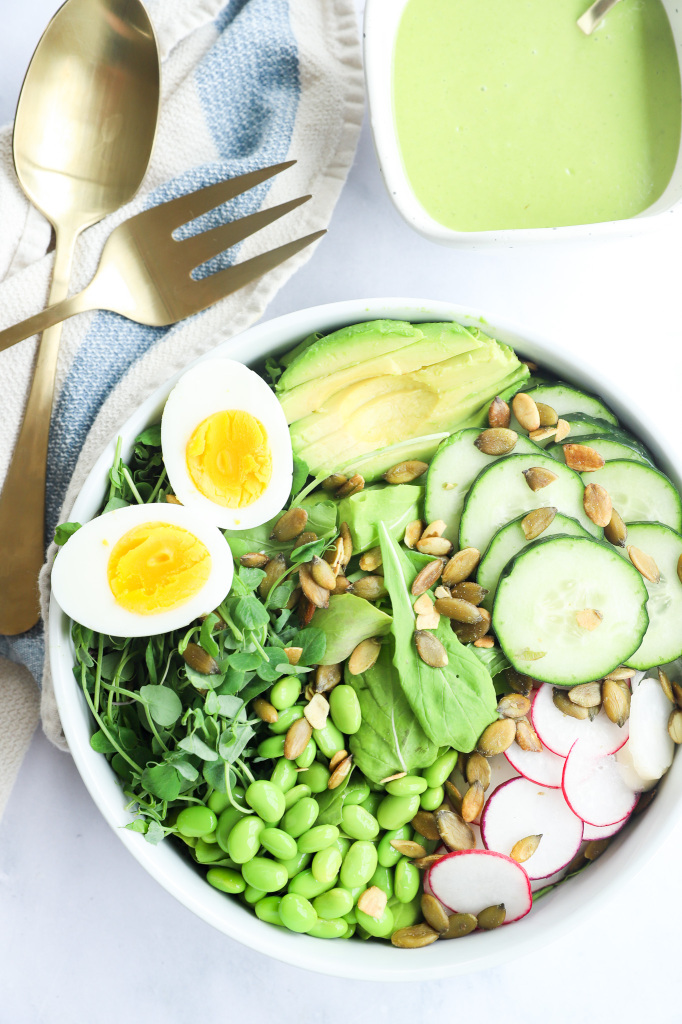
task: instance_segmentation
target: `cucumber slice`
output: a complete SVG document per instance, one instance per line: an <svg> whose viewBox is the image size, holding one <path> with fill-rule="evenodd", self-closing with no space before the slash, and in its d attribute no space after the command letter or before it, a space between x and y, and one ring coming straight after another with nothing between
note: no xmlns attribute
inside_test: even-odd
<svg viewBox="0 0 682 1024"><path fill-rule="evenodd" d="M614 425L606 420L580 413L575 413L562 417L569 423L570 431L565 441L571 442L588 435L597 435L609 438L630 447L634 447L644 455L649 462L653 462L651 455L643 443L622 427ZM550 438L549 444L553 443Z"/></svg>
<svg viewBox="0 0 682 1024"><path fill-rule="evenodd" d="M552 443L547 446L546 452L559 461L565 463L563 445L567 443L577 443L591 447L607 462L619 459L624 459L641 463L651 466L651 462L634 444L626 444L612 437L596 434L587 434L572 442L570 436L560 443Z"/></svg>
<svg viewBox="0 0 682 1024"><path fill-rule="evenodd" d="M567 418L567 414L584 413L593 417L598 417L617 426L618 422L616 417L601 400L594 395L577 389L571 385L563 382L557 382L552 384L541 384L534 388L524 390L534 401L543 403L553 408L560 417ZM515 418L512 418L512 429L519 429L515 424Z"/></svg>
<svg viewBox="0 0 682 1024"><path fill-rule="evenodd" d="M518 516L540 507L554 506L563 514L575 518L591 536L601 537L603 532L586 515L583 508L584 483L580 475L548 456L540 455L510 455L494 463L477 477L467 495L461 517L459 543L460 548L473 547L484 553L495 534L507 523ZM529 487L523 473L534 467L542 467L554 473L557 479L535 492Z"/></svg>
<svg viewBox="0 0 682 1024"><path fill-rule="evenodd" d="M625 522L660 522L679 532L682 528L682 501L672 482L659 471L652 467L628 460L618 459L607 463L602 469L584 475L585 481L601 484L608 492L613 504Z"/></svg>
<svg viewBox="0 0 682 1024"><path fill-rule="evenodd" d="M480 472L504 456L493 457L480 452L474 443L481 432L480 428L468 428L456 432L441 444L432 461L426 478L425 517L428 523L442 519L448 526L443 536L455 543L458 535L460 517L467 491ZM521 433L512 454L541 454L538 446L525 435Z"/></svg>
<svg viewBox="0 0 682 1024"><path fill-rule="evenodd" d="M628 665L637 670L645 670L654 666L666 664L682 656L682 583L678 576L677 566L682 553L682 536L664 524L644 522L629 524L626 546L634 545L654 559L661 575L660 582L656 584L644 579L648 595L649 626L640 647L627 661ZM627 549L618 548L618 552L628 559Z"/></svg>
<svg viewBox="0 0 682 1024"><path fill-rule="evenodd" d="M515 669L536 679L560 685L571 686L601 678L631 657L642 642L649 622L646 605L647 589L639 572L612 547L595 539L563 536L536 541L517 556L501 578L493 606L492 626L505 654ZM586 609L595 609L603 616L597 627L591 630L579 627L576 615Z"/></svg>
<svg viewBox="0 0 682 1024"><path fill-rule="evenodd" d="M499 579L507 564L522 550L533 541L527 541L521 525L523 516L519 516L496 533L482 559L477 569L477 583L489 591L481 605L491 611ZM557 513L552 522L541 535L543 540L555 535L564 535L580 537L589 537L588 532L573 518Z"/></svg>

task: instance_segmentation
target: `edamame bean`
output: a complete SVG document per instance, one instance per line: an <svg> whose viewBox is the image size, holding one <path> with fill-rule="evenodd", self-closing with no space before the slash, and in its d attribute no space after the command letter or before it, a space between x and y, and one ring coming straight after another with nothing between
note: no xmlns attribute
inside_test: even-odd
<svg viewBox="0 0 682 1024"><path fill-rule="evenodd" d="M176 827L183 836L194 836L199 837L211 832L217 827L217 814L208 807L201 805L194 805L182 809L177 816Z"/></svg>
<svg viewBox="0 0 682 1024"><path fill-rule="evenodd" d="M394 926L393 913L387 904L380 918L375 918L356 908L357 924L372 936L381 937L391 935L394 930Z"/></svg>
<svg viewBox="0 0 682 1024"><path fill-rule="evenodd" d="M267 895L264 891L251 885L247 885L245 891L244 889L243 897L246 902L252 905L256 904L256 903Z"/></svg>
<svg viewBox="0 0 682 1024"><path fill-rule="evenodd" d="M201 837L197 841L193 851L196 859L200 864L213 864L225 860L225 852L216 844L207 844Z"/></svg>
<svg viewBox="0 0 682 1024"><path fill-rule="evenodd" d="M367 884L362 884L355 887L351 887L349 890L353 898L354 904L356 904L360 896L367 888Z"/></svg>
<svg viewBox="0 0 682 1024"><path fill-rule="evenodd" d="M278 735L287 732L288 729L294 722L303 717L304 711L303 707L295 705L279 712L277 722L269 724L269 730L274 734Z"/></svg>
<svg viewBox="0 0 682 1024"><path fill-rule="evenodd" d="M244 863L242 870L242 874L247 884L268 892L275 892L285 886L288 880L288 874L283 865L276 861L257 856Z"/></svg>
<svg viewBox="0 0 682 1024"><path fill-rule="evenodd" d="M206 876L208 882L214 887L226 893L235 894L245 892L246 884L241 874L237 871L233 869L222 867L210 868Z"/></svg>
<svg viewBox="0 0 682 1024"><path fill-rule="evenodd" d="M265 780L260 780L252 783L248 788L245 795L245 800L263 820L269 823L277 823L285 813L285 801L284 794L279 786Z"/></svg>
<svg viewBox="0 0 682 1024"><path fill-rule="evenodd" d="M395 897L389 900L389 906L393 914L394 922L394 931L415 924L422 919L420 903L420 896L418 896L408 903L403 903Z"/></svg>
<svg viewBox="0 0 682 1024"><path fill-rule="evenodd" d="M317 881L326 883L335 881L339 873L343 858L341 852L337 849L335 844L332 845L316 853L312 860L311 869L313 875Z"/></svg>
<svg viewBox="0 0 682 1024"><path fill-rule="evenodd" d="M323 850L332 845L339 836L339 828L333 825L319 825L311 828L298 837L298 848L303 852L314 853Z"/></svg>
<svg viewBox="0 0 682 1024"><path fill-rule="evenodd" d="M229 835L232 829L239 820L244 817L243 813L230 804L219 816L216 831L217 844L227 853L229 852L228 845Z"/></svg>
<svg viewBox="0 0 682 1024"><path fill-rule="evenodd" d="M290 880L288 886L288 892L298 894L303 896L311 901L334 886L334 882L328 883L323 883L316 880L310 870L304 870Z"/></svg>
<svg viewBox="0 0 682 1024"><path fill-rule="evenodd" d="M406 775L401 778L386 783L386 791L393 796L406 796L419 795L425 791L428 787L425 779L419 776L411 775Z"/></svg>
<svg viewBox="0 0 682 1024"><path fill-rule="evenodd" d="M317 746L312 738L311 738L304 749L295 762L296 766L302 768L307 768L311 766L315 759L317 751Z"/></svg>
<svg viewBox="0 0 682 1024"><path fill-rule="evenodd" d="M301 784L296 786L285 793L285 806L287 810L296 804L300 800L305 797L310 797L312 791L308 785ZM292 762L286 762L290 764Z"/></svg>
<svg viewBox="0 0 682 1024"><path fill-rule="evenodd" d="M310 787L312 793L322 793L327 790L330 774L329 770L322 764L315 760L306 770L298 773L301 783Z"/></svg>
<svg viewBox="0 0 682 1024"><path fill-rule="evenodd" d="M357 925L357 918L355 908L354 908L346 914L345 914L343 918L346 923L350 925Z"/></svg>
<svg viewBox="0 0 682 1024"><path fill-rule="evenodd" d="M231 803L227 793L222 793L216 790L214 790L208 799L207 804L209 808L219 815L232 804Z"/></svg>
<svg viewBox="0 0 682 1024"><path fill-rule="evenodd" d="M328 758L332 758L334 754L345 748L345 740L343 735L333 722L328 718L323 728L313 730L313 737L319 750Z"/></svg>
<svg viewBox="0 0 682 1024"><path fill-rule="evenodd" d="M314 937L327 939L340 938L345 937L348 930L347 924L342 920L318 920L315 925L309 929L308 934Z"/></svg>
<svg viewBox="0 0 682 1024"><path fill-rule="evenodd" d="M351 846L343 861L340 873L340 880L343 887L350 888L361 886L366 884L372 876L377 866L377 850L373 843L366 841L356 841Z"/></svg>
<svg viewBox="0 0 682 1024"><path fill-rule="evenodd" d="M213 832L205 834L201 838L205 843L212 844L217 844L217 832L215 829Z"/></svg>
<svg viewBox="0 0 682 1024"><path fill-rule="evenodd" d="M256 815L250 815L241 818L234 826L228 836L227 844L229 857L238 864L245 864L255 856L260 846L260 836L265 827L265 822Z"/></svg>
<svg viewBox="0 0 682 1024"><path fill-rule="evenodd" d="M422 793L420 799L420 805L422 809L429 811L433 811L440 807L444 800L444 789L442 785L434 788L429 788Z"/></svg>
<svg viewBox="0 0 682 1024"><path fill-rule="evenodd" d="M389 899L394 896L393 869L378 864L374 873L368 884L370 886L376 886L384 892Z"/></svg>
<svg viewBox="0 0 682 1024"><path fill-rule="evenodd" d="M367 779L361 775L351 777L344 794L344 806L349 805L354 805L363 803L370 795L369 785Z"/></svg>
<svg viewBox="0 0 682 1024"><path fill-rule="evenodd" d="M423 776L426 781L429 788L436 788L443 785L457 763L458 756L458 752L454 750L448 750L437 758L430 767L423 771Z"/></svg>
<svg viewBox="0 0 682 1024"><path fill-rule="evenodd" d="M270 693L270 702L278 711L282 711L295 704L299 697L302 689L302 684L296 676L284 676L272 686Z"/></svg>
<svg viewBox="0 0 682 1024"><path fill-rule="evenodd" d="M388 830L395 830L411 821L419 809L420 803L419 795L403 796L388 795L382 801L378 809L377 816L381 828Z"/></svg>
<svg viewBox="0 0 682 1024"><path fill-rule="evenodd" d="M408 840L412 838L413 831L409 823L399 828L389 831L383 835L378 845L378 863L385 867L393 867L400 861L401 855L395 848L390 845L392 840L397 839Z"/></svg>
<svg viewBox="0 0 682 1024"><path fill-rule="evenodd" d="M395 895L400 902L405 903L411 902L416 896L419 890L420 884L420 877L419 870L412 861L406 858L402 858L396 866L394 876L394 887Z"/></svg>
<svg viewBox="0 0 682 1024"><path fill-rule="evenodd" d="M344 858L351 846L351 840L343 836L340 836L334 843L333 845L341 854Z"/></svg>
<svg viewBox="0 0 682 1024"><path fill-rule="evenodd" d="M352 735L359 731L362 719L359 701L356 693L352 686L345 684L338 684L329 695L330 712L333 723L342 734Z"/></svg>
<svg viewBox="0 0 682 1024"><path fill-rule="evenodd" d="M256 903L254 908L256 914L260 920L282 927L283 923L279 913L282 897L276 896L265 896Z"/></svg>
<svg viewBox="0 0 682 1024"><path fill-rule="evenodd" d="M298 779L298 775L295 764L291 761L285 758L280 758L276 763L270 778L271 783L279 786L285 795L296 786Z"/></svg>
<svg viewBox="0 0 682 1024"><path fill-rule="evenodd" d="M260 837L261 845L278 860L284 862L295 857L298 851L296 840L281 829L277 828L266 828L261 833Z"/></svg>
<svg viewBox="0 0 682 1024"><path fill-rule="evenodd" d="M372 840L380 833L379 824L376 818L360 805L352 805L348 806L344 805L342 811L342 828L347 835L356 840Z"/></svg>
<svg viewBox="0 0 682 1024"><path fill-rule="evenodd" d="M353 910L353 899L351 894L347 889L336 887L315 898L313 905L318 916L319 917L326 920L340 918L349 913Z"/></svg>
<svg viewBox="0 0 682 1024"><path fill-rule="evenodd" d="M317 923L317 913L309 900L300 894L288 892L282 899L279 908L279 914L284 925L291 931L301 933L309 932L312 927Z"/></svg>
<svg viewBox="0 0 682 1024"><path fill-rule="evenodd" d="M347 925L344 934L340 937L344 939L352 938L355 933L357 925Z"/></svg>
<svg viewBox="0 0 682 1024"><path fill-rule="evenodd" d="M284 751L285 735L272 736L262 741L257 748L258 757L269 758L279 758L283 757Z"/></svg>
<svg viewBox="0 0 682 1024"><path fill-rule="evenodd" d="M281 823L281 828L296 840L312 827L319 813L319 804L311 797L304 797L286 811Z"/></svg>
<svg viewBox="0 0 682 1024"><path fill-rule="evenodd" d="M380 792L370 792L368 796L360 804L370 813L376 817L378 807L384 796L384 794ZM344 801L345 804L348 801Z"/></svg>
<svg viewBox="0 0 682 1024"><path fill-rule="evenodd" d="M302 853L299 851L296 855L289 859L280 861L287 871L288 877L290 879L297 875L306 868L312 859L312 855L307 853Z"/></svg>

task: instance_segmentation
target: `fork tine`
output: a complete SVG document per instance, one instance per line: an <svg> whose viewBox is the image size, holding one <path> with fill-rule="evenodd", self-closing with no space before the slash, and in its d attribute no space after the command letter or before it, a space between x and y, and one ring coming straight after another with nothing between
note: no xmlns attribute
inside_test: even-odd
<svg viewBox="0 0 682 1024"><path fill-rule="evenodd" d="M287 169L297 162L292 160L246 173L197 190L150 209L149 213L163 210L166 225L172 231L217 207Z"/></svg>
<svg viewBox="0 0 682 1024"><path fill-rule="evenodd" d="M308 201L312 196L306 195L265 210L260 211L183 240L178 243L181 247L178 256L192 268L196 267L229 248Z"/></svg>
<svg viewBox="0 0 682 1024"><path fill-rule="evenodd" d="M320 230L266 252L197 281L190 280L187 296L193 312L199 312L226 296L240 289L265 274L290 258L324 235L326 231Z"/></svg>

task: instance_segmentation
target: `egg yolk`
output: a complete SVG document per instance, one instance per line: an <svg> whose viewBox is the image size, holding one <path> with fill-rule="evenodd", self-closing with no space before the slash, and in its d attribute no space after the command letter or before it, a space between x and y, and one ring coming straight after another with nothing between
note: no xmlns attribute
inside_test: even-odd
<svg viewBox="0 0 682 1024"><path fill-rule="evenodd" d="M200 492L212 502L228 508L242 508L251 504L260 496L268 485L272 475L272 456L265 428L254 416L244 410L224 410L209 416L193 432L186 450L187 467L192 480Z"/></svg>
<svg viewBox="0 0 682 1024"><path fill-rule="evenodd" d="M138 526L124 534L116 543L109 558L107 570L109 585L118 604L129 611L142 615L150 615L178 607L199 592L209 578L211 567L211 556L204 544L190 532L176 525L160 522L150 522Z"/></svg>

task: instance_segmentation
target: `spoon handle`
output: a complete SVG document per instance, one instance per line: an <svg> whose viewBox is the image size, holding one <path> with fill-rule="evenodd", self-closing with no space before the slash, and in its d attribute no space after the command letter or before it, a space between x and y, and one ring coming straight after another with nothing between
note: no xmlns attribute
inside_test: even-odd
<svg viewBox="0 0 682 1024"><path fill-rule="evenodd" d="M68 291L68 282L76 234L63 234L57 238L54 273L49 300L53 314L60 309L62 314L45 317L43 313L24 322L27 329L19 332L23 338L44 329L39 346L32 384L19 434L0 498L0 635L13 635L23 632L35 625L40 616L38 575L44 561L45 543L45 493L48 441L62 319L70 314L64 309L76 306L79 296L63 301ZM16 327L1 333L10 334Z"/></svg>

